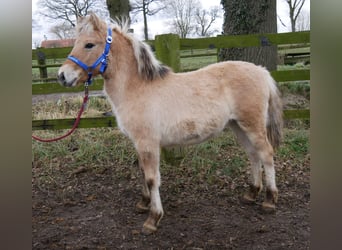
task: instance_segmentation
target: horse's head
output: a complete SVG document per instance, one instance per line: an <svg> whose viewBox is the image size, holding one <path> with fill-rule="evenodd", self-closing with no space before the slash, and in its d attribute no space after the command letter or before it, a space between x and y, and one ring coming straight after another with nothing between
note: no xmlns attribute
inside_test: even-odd
<svg viewBox="0 0 342 250"><path fill-rule="evenodd" d="M106 58L105 51L106 49L108 55L111 40L107 36L107 26L105 22L100 20L95 14L91 13L89 16L77 18L77 37L73 48L67 60L60 68L58 72L58 81L64 86L75 86L82 82L86 82L90 75L95 76L100 73L103 73L106 67Z"/></svg>
<svg viewBox="0 0 342 250"><path fill-rule="evenodd" d="M169 72L169 68L163 65L155 58L153 53L148 45L138 40L132 35L127 32L128 26L128 22L116 23L111 23L108 28L106 23L98 18L95 14L92 13L88 16L79 18L77 24L77 38L74 46L67 60L60 68L58 72L58 80L64 86L75 86L82 82L90 82L90 78L99 74L103 74L107 66L107 56L109 62L116 62L116 66L110 65L111 73L114 69L118 72L125 74L130 71L130 75L134 75L144 81L152 81L158 78L163 78Z"/></svg>

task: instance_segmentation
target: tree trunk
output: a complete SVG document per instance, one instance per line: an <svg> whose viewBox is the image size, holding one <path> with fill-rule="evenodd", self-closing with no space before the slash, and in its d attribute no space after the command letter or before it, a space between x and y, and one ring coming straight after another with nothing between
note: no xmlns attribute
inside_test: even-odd
<svg viewBox="0 0 342 250"><path fill-rule="evenodd" d="M290 13L291 29L292 32L296 32L296 25L295 14L295 10L293 6L291 6L291 3L289 3Z"/></svg>
<svg viewBox="0 0 342 250"><path fill-rule="evenodd" d="M106 2L110 15L110 17L114 19L117 18L121 19L123 18L127 18L130 20L129 16L129 12L131 9L131 7L128 0L106 0Z"/></svg>
<svg viewBox="0 0 342 250"><path fill-rule="evenodd" d="M224 35L260 34L267 33L277 33L276 0L221 0L221 3L225 11L224 18L223 31ZM239 60L252 62L258 65L264 66L271 71L276 70L277 66L277 45L270 45L268 41L261 37L260 40L261 47L256 47L240 48L222 49L219 54L219 58L221 61L230 60Z"/></svg>
<svg viewBox="0 0 342 250"><path fill-rule="evenodd" d="M143 11L144 27L144 35L146 42L148 39L148 31L147 16L147 7L145 1L143 1Z"/></svg>

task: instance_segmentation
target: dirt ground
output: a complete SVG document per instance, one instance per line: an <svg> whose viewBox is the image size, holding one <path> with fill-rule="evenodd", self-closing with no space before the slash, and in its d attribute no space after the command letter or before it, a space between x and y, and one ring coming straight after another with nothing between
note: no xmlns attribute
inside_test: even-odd
<svg viewBox="0 0 342 250"><path fill-rule="evenodd" d="M263 213L260 206L264 193L255 204L247 205L240 202L240 198L246 189L249 176L248 167L235 176L218 176L212 180L193 178L188 170L173 171L161 168L162 184L160 191L165 213L157 232L148 236L142 234L141 229L147 215L136 212L135 205L141 197L141 175L137 165L133 163L122 164L115 162L111 165L92 168L87 167L76 169L66 167L67 164L57 164L50 170L49 181L42 183L40 174L42 166L32 163L32 249L226 249L309 249L310 227L309 219L310 207L310 161L309 157L301 164L293 165L290 158L281 162L276 160L277 181L279 192L279 199L276 212L272 214Z"/></svg>
<svg viewBox="0 0 342 250"><path fill-rule="evenodd" d="M140 233L142 225L148 214L139 214L134 207L140 196L140 181L137 166L105 166L101 171L80 169L77 173L56 168L55 172L63 173L64 181L55 186L41 187L33 178L32 228L33 232L32 249L309 249L309 238L310 234L309 215L310 194L309 189L309 163L296 167L288 167L284 161L277 172L280 195L277 211L273 214L264 214L260 208L261 199L255 205L245 205L238 201L246 187L247 174L243 173L234 180L228 178L217 181L212 184L191 182L190 179L176 184L179 176L164 176L162 171L162 182L161 193L165 214L157 233L147 236ZM34 176L39 170L39 166L33 166Z"/></svg>

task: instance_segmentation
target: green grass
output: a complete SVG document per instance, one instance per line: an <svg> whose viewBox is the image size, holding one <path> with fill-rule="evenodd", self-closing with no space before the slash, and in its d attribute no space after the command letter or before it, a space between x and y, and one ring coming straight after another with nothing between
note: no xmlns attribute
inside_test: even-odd
<svg viewBox="0 0 342 250"><path fill-rule="evenodd" d="M47 70L48 78L57 78L57 73L59 69L59 67L51 67L47 68ZM32 77L33 81L35 79L39 79L40 77L40 72L38 68L32 68Z"/></svg>
<svg viewBox="0 0 342 250"><path fill-rule="evenodd" d="M297 63L293 65L279 65L277 66L277 70L281 71L282 70L297 70L310 69L310 64L306 65L305 65L302 63Z"/></svg>
<svg viewBox="0 0 342 250"><path fill-rule="evenodd" d="M181 71L188 71L196 69L201 68L210 64L216 63L217 61L217 56L200 56L202 57L197 57L181 58Z"/></svg>
<svg viewBox="0 0 342 250"><path fill-rule="evenodd" d="M311 47L310 46L297 48L286 48L283 46L280 46L278 49L278 53L280 54L291 53L309 53L311 51ZM282 47L284 48L282 49L281 47Z"/></svg>
<svg viewBox="0 0 342 250"><path fill-rule="evenodd" d="M278 84L280 90L282 94L286 94L288 93L300 95L304 96L306 99L310 100L310 82L308 81L295 81L293 82L283 82Z"/></svg>
<svg viewBox="0 0 342 250"><path fill-rule="evenodd" d="M32 156L33 166L39 166L41 172L40 181L50 183L54 181L55 171L66 171L73 172L79 168L83 168L95 173L104 171L109 167L120 168L124 167L133 168L132 171L139 171L134 167L137 160L137 155L134 149L133 144L116 129L106 128L98 129L80 129L73 135L61 141L52 143L46 143L32 142ZM163 160L161 162L161 170L163 178L168 178L172 177L178 186L176 187L181 189L181 184L197 184L206 183L210 185L219 183L225 185L222 181L229 177L234 179L244 175L247 180L249 178L248 167L249 163L246 155L242 148L235 142L235 138L230 131L226 131L217 138L204 143L186 148L186 154L177 167ZM283 166L283 161L294 166L303 165L307 159L309 154L308 149L308 131L302 130L285 130L285 140L277 152L276 157L276 166ZM53 133L44 133L44 136L52 136ZM124 172L122 178L126 178Z"/></svg>
<svg viewBox="0 0 342 250"><path fill-rule="evenodd" d="M308 153L309 155L309 141L308 139L309 135L309 131L307 130L297 130L291 129L293 130L287 130L285 134L283 142L281 146L278 151L277 155L285 160L290 158L303 159L305 158Z"/></svg>
<svg viewBox="0 0 342 250"><path fill-rule="evenodd" d="M116 128L96 128L92 129L79 129L72 135L60 141L51 143L43 143L32 140L32 161L35 166L39 166L48 172L44 172L45 181L53 181L49 176L49 172L52 168L59 169L75 169L82 167L96 171L111 166L121 165L128 166L133 166L137 159L137 155L132 144L129 139L122 135L120 131ZM236 176L247 170L248 160L244 151L237 143L234 136L230 130L226 130L216 138L197 145L186 147L183 152L183 158L179 159L177 168L171 165L168 161L162 160L161 167L163 174L177 175L178 170L180 175L187 175L198 181L205 181L209 183L215 183L220 176ZM295 164L302 164L309 153L309 131L306 126L299 125L294 129L285 129L284 141L278 150L276 156L277 161L288 161L289 159ZM72 100L66 99L61 99L63 101L39 103L32 107L32 117L63 117L65 109L65 101L69 102L69 112L66 116L73 116L78 110L80 103L80 98L73 98ZM94 116L95 113L100 114L109 108L107 101L98 97L92 97L86 115ZM65 133L67 131L34 131L34 134L44 138L51 138Z"/></svg>

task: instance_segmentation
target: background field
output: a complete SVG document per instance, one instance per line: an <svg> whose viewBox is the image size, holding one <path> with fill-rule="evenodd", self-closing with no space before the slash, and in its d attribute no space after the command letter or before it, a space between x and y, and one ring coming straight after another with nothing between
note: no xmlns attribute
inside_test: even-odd
<svg viewBox="0 0 342 250"><path fill-rule="evenodd" d="M171 163L163 158L160 165L162 184L160 191L165 213L161 226L156 234L147 237L139 233L147 215L137 213L134 208L141 195L141 187L142 175L138 167L136 153L131 142L116 128L104 128L78 129L74 134L59 142L49 143L32 142L32 249L308 249L310 233L309 217L310 197L310 185L309 120L286 120L284 132L284 140L275 157L276 167L276 177L280 194L277 210L275 214L263 214L260 210L264 192L253 206L240 203L239 199L248 187L250 172L246 155L229 130L223 132L219 137L198 145L185 148L183 152L184 157L175 160ZM82 102L82 94L50 94L41 99L37 96L32 97L32 120L47 119L75 118ZM308 109L310 101L310 81L283 82L278 85L283 95L283 102L286 109ZM185 71L210 64L217 61L211 50L182 51L181 68ZM98 93L91 95L84 117L101 117L110 110L109 103ZM49 138L64 134L65 130L41 131L33 133L44 138ZM300 62L293 65L279 66L277 70L302 69L309 69L310 65ZM49 77L55 77L58 68L48 68ZM39 69L32 68L32 77L39 77ZM61 63L61 60L49 63Z"/></svg>

